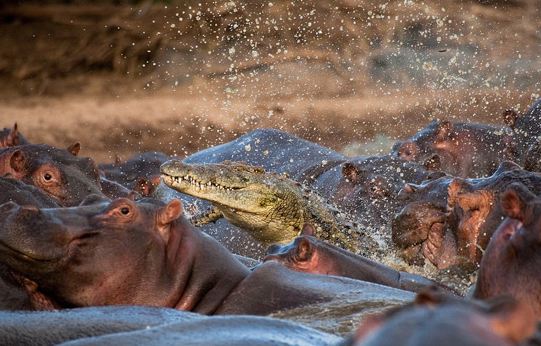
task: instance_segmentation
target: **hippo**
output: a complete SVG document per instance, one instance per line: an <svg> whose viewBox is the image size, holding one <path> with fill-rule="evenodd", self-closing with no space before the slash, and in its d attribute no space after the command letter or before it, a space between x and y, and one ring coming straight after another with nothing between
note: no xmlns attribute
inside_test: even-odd
<svg viewBox="0 0 541 346"><path fill-rule="evenodd" d="M359 255L352 253L341 248L320 240L312 236L304 235L298 237L289 244L281 246L273 245L267 251L267 255L262 261L275 261L293 270L310 273L341 276L359 280L366 281L410 291L417 292L432 286L439 286L452 292L449 288L440 285L436 282L418 275L398 271ZM313 233L309 230L304 230L304 233ZM312 226L308 224L304 228L311 228Z"/></svg>
<svg viewBox="0 0 541 346"><path fill-rule="evenodd" d="M396 142L392 150L392 155L411 161L424 162L431 159L435 154L438 159L441 170L451 175L466 178L473 178L492 175L502 160L516 160L516 153L513 133L510 128L471 123L458 123L445 120L435 120L408 140Z"/></svg>
<svg viewBox="0 0 541 346"><path fill-rule="evenodd" d="M77 207L41 209L24 207L11 202L0 205L0 262L5 264L13 271L35 285L33 293L49 299L59 307L79 307L109 305L142 305L173 308L205 314L238 314L265 315L273 312L331 300L342 293L358 292L357 301L388 299L405 302L413 297L410 292L352 279L294 272L277 263L270 262L262 264L251 271L214 239L195 229L182 215L182 203L176 199L166 203L148 198L135 201L124 197L110 201L90 198Z"/></svg>
<svg viewBox="0 0 541 346"><path fill-rule="evenodd" d="M0 148L10 147L19 145L30 144L22 134L18 130L18 126L16 122L12 128L3 128L0 132Z"/></svg>
<svg viewBox="0 0 541 346"><path fill-rule="evenodd" d="M129 189L119 183L115 181L110 180L100 175L100 180L101 192L110 199L114 199L122 197L128 197L132 194L138 196L142 195L137 192L137 191Z"/></svg>
<svg viewBox="0 0 541 346"><path fill-rule="evenodd" d="M524 305L512 299L505 297L487 303L460 300L442 296L438 293L429 290L418 294L414 302L379 315L368 316L360 325L354 337L341 345L364 346L410 345L422 346L435 345L494 346L507 346L516 345L528 339L535 332L537 321Z"/></svg>
<svg viewBox="0 0 541 346"><path fill-rule="evenodd" d="M27 293L27 290L31 290L31 286L25 287L26 282L16 275L4 264L0 264L0 310L39 310L46 309L49 307L41 305L37 295L32 300L32 296ZM17 180L0 177L0 204L8 202L13 202L21 205L48 208L54 208L59 206L57 202L49 196L37 188Z"/></svg>
<svg viewBox="0 0 541 346"><path fill-rule="evenodd" d="M534 102L524 114L520 114L512 110L507 110L507 123L513 130L515 134L517 143L517 149L519 153L526 153L529 148L538 141L541 135L541 97Z"/></svg>
<svg viewBox="0 0 541 346"><path fill-rule="evenodd" d="M80 144L76 143L65 149L60 149L44 144L28 144L0 149L0 176L7 176L35 186L52 197L62 206L72 206L77 205L87 196L91 194L101 194L100 181L96 165L92 159L77 156L80 149Z"/></svg>
<svg viewBox="0 0 541 346"><path fill-rule="evenodd" d="M160 152L143 152L135 155L125 162L121 162L118 158L114 163L108 164L101 164L98 166L101 173L107 180L118 183L126 188L140 193L144 196L151 196L153 191L159 183L160 177L160 165L171 158L167 155Z"/></svg>
<svg viewBox="0 0 541 346"><path fill-rule="evenodd" d="M54 345L70 341L67 345L77 345L98 344L102 345L143 343L160 345L169 344L196 345L229 345L236 344L265 345L317 345L326 346L338 344L341 338L290 322L266 317L252 316L214 316L210 317L188 312L165 308L133 306L109 306L68 309L52 312L0 312L0 344L7 345Z"/></svg>
<svg viewBox="0 0 541 346"><path fill-rule="evenodd" d="M522 182L536 194L541 194L541 174L524 170L514 162L502 162L493 175L487 178L465 179L443 176L437 179L429 180L420 185L410 184L405 185L398 198L404 201L405 207L394 217L392 225L392 241L401 252L401 256L410 263L421 265L427 260L441 270L453 266L463 266L463 270L476 270L483 252L490 238L504 217L498 197L514 182Z"/></svg>
<svg viewBox="0 0 541 346"><path fill-rule="evenodd" d="M522 302L530 308L537 319L541 319L541 299L539 295L541 288L541 280L537 273L541 260L539 246L541 239L541 199L521 183L514 183L502 194L500 203L504 214L507 218L503 221L490 240L482 259L473 296L480 299L486 299L501 295L509 295Z"/></svg>

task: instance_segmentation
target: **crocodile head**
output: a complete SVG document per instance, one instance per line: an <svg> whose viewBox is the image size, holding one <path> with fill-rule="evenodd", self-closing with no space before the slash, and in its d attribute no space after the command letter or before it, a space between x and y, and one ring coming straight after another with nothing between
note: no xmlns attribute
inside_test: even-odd
<svg viewBox="0 0 541 346"><path fill-rule="evenodd" d="M218 164L187 164L177 160L171 160L161 166L162 179L166 185L180 192L209 201L220 210L228 221L239 227L253 231L255 236L261 241L268 242L280 242L289 241L298 234L304 222L303 209L299 204L302 188L290 179L280 175L265 172L262 168L250 166L237 162L226 162Z"/></svg>

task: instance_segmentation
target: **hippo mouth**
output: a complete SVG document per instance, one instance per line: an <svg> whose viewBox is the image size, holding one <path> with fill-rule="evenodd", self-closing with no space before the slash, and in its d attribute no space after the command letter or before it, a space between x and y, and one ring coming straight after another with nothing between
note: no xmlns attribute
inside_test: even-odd
<svg viewBox="0 0 541 346"><path fill-rule="evenodd" d="M424 266L426 259L439 269L444 269L454 264L456 257L456 241L452 233L449 231L447 221L447 214L440 210L433 209L420 213L421 207L414 208L416 209L402 211L393 221L392 227L393 231L393 242L400 250L400 255L408 264Z"/></svg>
<svg viewBox="0 0 541 346"><path fill-rule="evenodd" d="M62 257L51 257L47 258L39 256L33 254L31 255L20 250L14 248L8 245L1 241L0 242L0 253L7 254L8 257L13 257L26 262L35 262L52 263L60 261Z"/></svg>
<svg viewBox="0 0 541 346"><path fill-rule="evenodd" d="M42 267L53 267L68 260L74 255L78 248L84 240L97 234L96 232L88 232L72 239L59 251L54 251L57 253L51 254L39 253L30 251L26 252L20 249L15 248L0 240L0 258L4 258L7 263L27 263L39 270ZM19 264L14 266L19 267Z"/></svg>
<svg viewBox="0 0 541 346"><path fill-rule="evenodd" d="M401 253L402 257L410 264L419 265L425 265L425 260L429 260L434 265L440 269L444 269L447 259L441 258L444 248L449 242L446 236L446 226L444 222L433 222L428 228L426 232L426 237L424 237L415 243L405 247Z"/></svg>

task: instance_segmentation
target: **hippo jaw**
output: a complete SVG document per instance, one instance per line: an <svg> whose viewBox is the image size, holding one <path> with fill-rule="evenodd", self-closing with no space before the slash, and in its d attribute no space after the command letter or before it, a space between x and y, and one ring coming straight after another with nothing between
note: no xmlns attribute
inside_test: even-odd
<svg viewBox="0 0 541 346"><path fill-rule="evenodd" d="M87 238L96 233L87 232L82 224L80 229L70 230L58 220L51 216L47 210L29 206L21 207L11 201L0 206L0 214L3 220L2 231L0 235L0 258L17 271L42 274L53 271L71 258L80 244ZM36 234L42 235L42 239L36 239Z"/></svg>

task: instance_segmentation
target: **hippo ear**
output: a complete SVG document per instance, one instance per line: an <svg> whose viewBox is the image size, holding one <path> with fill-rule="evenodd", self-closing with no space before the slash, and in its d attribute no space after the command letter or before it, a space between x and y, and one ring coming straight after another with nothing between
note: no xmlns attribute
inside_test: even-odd
<svg viewBox="0 0 541 346"><path fill-rule="evenodd" d="M369 190L370 196L375 197L386 197L390 195L390 192L387 187L387 182L385 178L381 176L377 175L367 183L369 183Z"/></svg>
<svg viewBox="0 0 541 346"><path fill-rule="evenodd" d="M20 144L20 138L18 130L18 126L16 122L13 127L9 132L3 143L0 141L0 147L2 147L2 143L4 147L9 147L16 146Z"/></svg>
<svg viewBox="0 0 541 346"><path fill-rule="evenodd" d="M158 220L161 225L165 225L169 224L180 217L182 214L182 203L177 199L173 199L163 208L159 212Z"/></svg>
<svg viewBox="0 0 541 346"><path fill-rule="evenodd" d="M518 302L513 299L505 296L496 303L492 303L488 311L491 329L497 334L504 338L512 341L517 344L520 343L533 334L536 330L537 319L531 308L524 303Z"/></svg>
<svg viewBox="0 0 541 346"><path fill-rule="evenodd" d="M169 226L173 221L178 219L182 214L182 203L177 199L172 199L166 206L162 208L158 211L158 217L157 226L159 234L160 234L165 242L168 242L170 233L170 228Z"/></svg>
<svg viewBox="0 0 541 346"><path fill-rule="evenodd" d="M346 180L352 183L356 183L360 180L361 176L361 171L354 164L350 162L345 162L342 168L342 173Z"/></svg>
<svg viewBox="0 0 541 346"><path fill-rule="evenodd" d="M425 159L424 165L425 169L429 171L437 171L441 170L441 159L439 155L435 154L434 155L426 160Z"/></svg>
<svg viewBox="0 0 541 346"><path fill-rule="evenodd" d="M419 152L419 148L416 143L415 143L411 141L406 141L404 142L400 142L394 145L396 149L395 149L397 153L399 158L403 159L408 161L415 160Z"/></svg>
<svg viewBox="0 0 541 346"><path fill-rule="evenodd" d="M78 142L76 142L69 146L68 145L67 151L71 153L73 156L77 156L80 150L80 143Z"/></svg>
<svg viewBox="0 0 541 346"><path fill-rule="evenodd" d="M447 139L450 135L452 130L453 130L453 123L447 120L442 120L444 121L439 122L437 130L436 135L438 139L443 140Z"/></svg>
<svg viewBox="0 0 541 346"><path fill-rule="evenodd" d="M9 158L9 165L11 168L12 172L4 172L7 173L16 173L15 176L17 176L17 173L21 174L24 170L26 160L25 155L21 150L15 150L11 155Z"/></svg>
<svg viewBox="0 0 541 346"><path fill-rule="evenodd" d="M154 188L152 184L148 179L144 178L140 178L137 182L134 188L134 190L142 195L142 196L147 197L151 195L154 189Z"/></svg>
<svg viewBox="0 0 541 346"><path fill-rule="evenodd" d="M300 233L300 235L315 236L316 234L316 232L314 226L308 223L305 223Z"/></svg>
<svg viewBox="0 0 541 346"><path fill-rule="evenodd" d="M501 198L501 204L504 214L509 217L519 220L522 222L524 221L525 211L527 206L530 201L537 197L529 191L525 186L519 183L512 183L509 187L504 193Z"/></svg>
<svg viewBox="0 0 541 346"><path fill-rule="evenodd" d="M305 237L300 237L296 245L296 256L295 256L297 261L309 261L312 256L313 250L312 245L309 239Z"/></svg>
<svg viewBox="0 0 541 346"><path fill-rule="evenodd" d="M513 109L508 109L503 112L503 118L505 125L512 129L515 129L516 122L519 117L519 115L517 111Z"/></svg>
<svg viewBox="0 0 541 346"><path fill-rule="evenodd" d="M449 302L462 302L462 299L438 286L433 285L420 290L416 297L413 303L416 305L420 305L433 306Z"/></svg>

